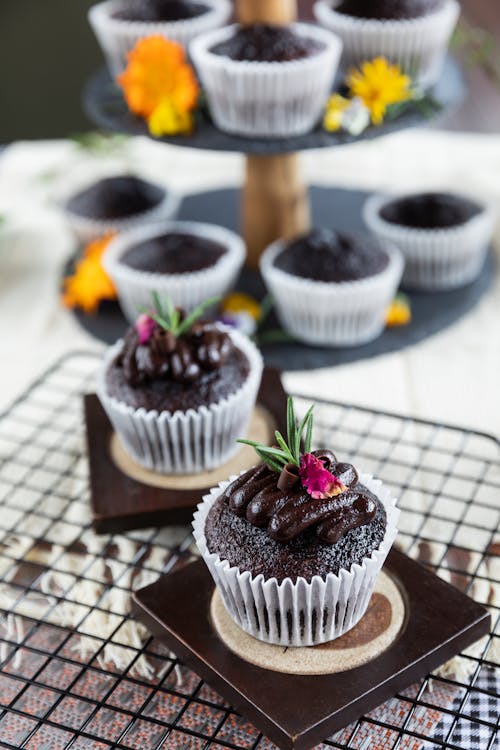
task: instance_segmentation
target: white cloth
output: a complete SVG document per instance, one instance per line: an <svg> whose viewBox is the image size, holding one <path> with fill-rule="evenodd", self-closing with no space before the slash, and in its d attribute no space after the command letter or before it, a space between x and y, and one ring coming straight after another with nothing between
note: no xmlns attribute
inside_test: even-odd
<svg viewBox="0 0 500 750"><path fill-rule="evenodd" d="M128 167L184 193L242 184L244 163L241 155L204 152L167 146L145 139L134 139L108 156L88 153L66 141L18 143L6 148L0 159L0 215L5 216L0 228L0 410L60 355L76 349L100 349L100 344L87 335L60 304L58 291L62 268L76 246L55 204L56 197L86 181ZM286 386L312 395L317 393L343 401L440 420L500 434L499 384L500 366L500 282L497 275L493 288L469 315L451 327L417 345L401 351L362 362L306 373L287 373ZM455 189L500 201L500 136L483 136L414 129L372 141L326 150L308 152L302 155L305 177L309 183L385 190L442 188Z"/></svg>

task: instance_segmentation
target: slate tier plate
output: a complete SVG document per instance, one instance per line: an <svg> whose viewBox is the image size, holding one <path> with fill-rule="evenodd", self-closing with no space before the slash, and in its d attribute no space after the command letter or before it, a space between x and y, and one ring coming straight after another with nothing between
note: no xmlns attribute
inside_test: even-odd
<svg viewBox="0 0 500 750"><path fill-rule="evenodd" d="M298 342L265 343L261 347L266 365L289 371L333 366L369 358L399 350L419 342L451 325L469 312L489 289L495 277L493 255L490 255L479 278L471 284L461 289L437 293L413 292L408 293L411 303L413 319L408 326L388 329L375 341L361 346L332 349L307 346ZM314 186L310 190L313 222L315 226L334 226L341 231L362 230L361 207L368 196L366 192ZM225 189L184 196L178 215L178 219L214 222L237 231L239 191L234 189ZM82 327L96 337L111 344L121 337L127 328L127 324L117 303L107 302L101 305L97 314L92 317L76 310L75 314ZM245 269L234 288L246 292L261 300L265 293L264 285L258 273ZM266 329L276 329L279 324L272 314L266 325Z"/></svg>
<svg viewBox="0 0 500 750"><path fill-rule="evenodd" d="M347 133L327 133L320 125L313 131L304 135L285 138L247 138L223 133L212 122L207 111L200 112L194 133L188 136L163 137L160 141L180 146L210 150L231 151L249 154L271 155L340 145L364 139L374 138L397 130L428 124L429 118L416 106L395 120L378 127L370 127L359 136L352 136ZM106 67L92 76L83 91L83 108L89 119L99 126L107 130L122 132L132 135L150 135L144 120L135 116L128 110L121 91L112 78ZM450 55L446 60L441 78L429 92L440 106L440 113L448 113L461 103L466 93L466 88L460 67Z"/></svg>

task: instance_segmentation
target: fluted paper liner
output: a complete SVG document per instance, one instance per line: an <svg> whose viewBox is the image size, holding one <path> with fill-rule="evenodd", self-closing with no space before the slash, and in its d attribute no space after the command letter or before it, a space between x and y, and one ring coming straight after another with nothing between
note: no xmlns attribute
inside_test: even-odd
<svg viewBox="0 0 500 750"><path fill-rule="evenodd" d="M236 347L246 355L250 366L249 374L239 389L217 403L172 413L166 411L160 412L143 408L136 409L110 395L106 386L106 372L120 350L122 342L118 342L107 351L97 378L97 394L114 428L130 456L143 467L161 473L183 473L207 471L217 467L229 460L239 447L236 440L246 434L259 389L263 367L262 357L253 343L245 336L239 332L221 325L220 328L228 333Z"/></svg>
<svg viewBox="0 0 500 750"><path fill-rule="evenodd" d="M497 218L497 208L491 203L482 203L483 211L463 224L448 228L426 229L408 227L385 221L380 213L382 208L402 195L396 196L373 195L366 201L363 211L363 218L370 231L382 242L393 242L401 251L405 259L403 282L405 286L428 291L455 289L470 283L478 277L482 270L493 234ZM474 202L481 203L474 198Z"/></svg>
<svg viewBox="0 0 500 750"><path fill-rule="evenodd" d="M274 299L278 316L285 329L297 339L311 345L334 346L356 346L375 339L384 330L386 310L397 290L403 270L403 260L400 252L393 243L382 243L382 249L389 255L389 264L381 273L358 280L341 282L324 282L298 277L277 268L272 264L285 245L284 241L278 241L269 246L261 257L260 269L266 285Z"/></svg>
<svg viewBox="0 0 500 750"><path fill-rule="evenodd" d="M151 306L152 291L157 291L160 296L168 296L174 305L189 311L210 297L223 296L232 288L245 259L245 249L242 239L232 231L216 225L193 222L177 222L171 221L134 229L119 236L110 243L103 257L103 265L116 287L121 307L129 322L133 324L137 318L139 308ZM171 274L138 270L121 263L122 255L134 245L169 232L176 232L193 235L222 244L226 248L226 252L214 265L201 270L183 273Z"/></svg>
<svg viewBox="0 0 500 750"><path fill-rule="evenodd" d="M206 495L194 515L193 532L197 546L208 567L221 595L228 613L241 628L254 637L266 642L284 646L311 646L333 640L349 630L360 620L367 608L377 578L397 533L396 523L399 515L395 499L388 488L370 475L360 474L360 482L380 498L387 515L386 531L380 546L359 564L353 564L350 570L343 569L338 575L328 574L325 579L315 576L310 582L300 576L294 584L289 577L278 583L276 578L267 579L261 574L253 578L249 571L242 571L208 550L205 532L206 519L212 505L235 477L221 483Z"/></svg>
<svg viewBox="0 0 500 750"><path fill-rule="evenodd" d="M363 62L381 56L385 57L391 62L399 65L404 72L412 77L413 82L424 88L432 86L439 79L450 39L460 13L459 3L455 0L445 0L443 7L430 13L411 19L363 19L334 11L339 2L329 0L318 0L313 7L318 23L334 32L342 39L343 45L342 69L345 73L352 65L357 67Z"/></svg>
<svg viewBox="0 0 500 750"><path fill-rule="evenodd" d="M313 39L325 45L319 52L297 60L280 62L237 61L225 56L212 53L211 48L233 36L238 27L234 25L200 35L190 45L189 49L207 97L210 110L215 123L221 130L238 135L251 136L281 137L302 134L312 129L320 118L332 86L341 52L341 42L335 35L325 29L306 24L293 24L290 28L299 35Z"/></svg>
<svg viewBox="0 0 500 750"><path fill-rule="evenodd" d="M88 19L105 56L112 75L116 76L123 71L127 63L127 56L139 39L152 35L161 35L168 39L179 43L185 47L200 33L223 26L229 19L232 9L231 3L227 0L203 0L204 4L211 8L208 12L194 18L171 21L155 22L135 21L112 18L112 14L122 6L121 0L106 0L91 7L88 14Z"/></svg>

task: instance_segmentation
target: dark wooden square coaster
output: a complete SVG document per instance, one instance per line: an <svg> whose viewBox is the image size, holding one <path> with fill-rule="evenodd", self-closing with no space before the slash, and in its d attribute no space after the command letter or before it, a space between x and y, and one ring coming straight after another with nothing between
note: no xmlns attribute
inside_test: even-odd
<svg viewBox="0 0 500 750"><path fill-rule="evenodd" d="M383 569L397 585L405 604L405 621L397 637L382 654L362 666L339 673L306 676L273 671L252 664L238 656L225 645L215 630L210 614L214 585L205 563L199 560L159 579L156 583L133 594L133 612L149 629L261 731L281 748L288 750L306 750L372 709L448 660L489 631L490 615L484 608L399 551L393 548Z"/></svg>
<svg viewBox="0 0 500 750"><path fill-rule="evenodd" d="M94 530L99 533L119 533L128 530L175 524L185 524L191 521L194 509L204 494L221 480L255 463L253 449L244 447L230 463L215 471L188 477L178 476L164 477L142 469L129 458L115 435L111 424L96 395L91 394L84 397L84 406L89 464L92 522ZM265 424L266 435L262 436L265 443L272 438L275 429L286 431L285 421L287 396L282 386L279 370L265 368L253 419L258 418L261 430ZM251 457L248 466L239 464L246 455L247 462L249 453Z"/></svg>

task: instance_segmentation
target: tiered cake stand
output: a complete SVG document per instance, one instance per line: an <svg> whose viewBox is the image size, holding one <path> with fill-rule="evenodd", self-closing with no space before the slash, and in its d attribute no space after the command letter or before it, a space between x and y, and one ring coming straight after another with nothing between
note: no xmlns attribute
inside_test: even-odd
<svg viewBox="0 0 500 750"><path fill-rule="evenodd" d="M339 230L362 231L361 207L368 194L358 191L313 186L308 190L300 175L299 151L338 146L362 139L374 138L400 129L427 124L428 120L416 107L398 118L379 127L369 127L359 138L343 133L328 133L319 126L307 135L283 139L255 138L251 139L227 134L215 127L207 112L201 112L193 135L158 139L166 143L193 148L244 153L246 160L246 179L241 192L231 189L206 192L185 197L180 209L179 219L213 222L240 231L247 243L247 264L237 285L238 289L262 298L265 291L257 270L259 256L265 247L279 237L293 237L313 226L333 226ZM415 343L443 329L467 313L479 300L491 284L493 260L489 258L480 277L464 289L441 293L410 293L413 321L408 327L386 330L380 338L366 345L345 349L324 349L287 341L261 344L266 364L286 369L303 369L335 365L394 351ZM91 78L84 91L84 109L91 120L104 129L136 135L149 135L145 122L129 112L120 90L104 68ZM237 14L242 22L262 21L288 23L296 18L296 0L236 0ZM466 92L459 65L448 57L441 78L431 93L443 112L449 112L460 103ZM105 303L96 318L77 316L85 328L101 339L111 343L123 334L126 324L117 304ZM271 315L266 327L277 328L277 322Z"/></svg>

